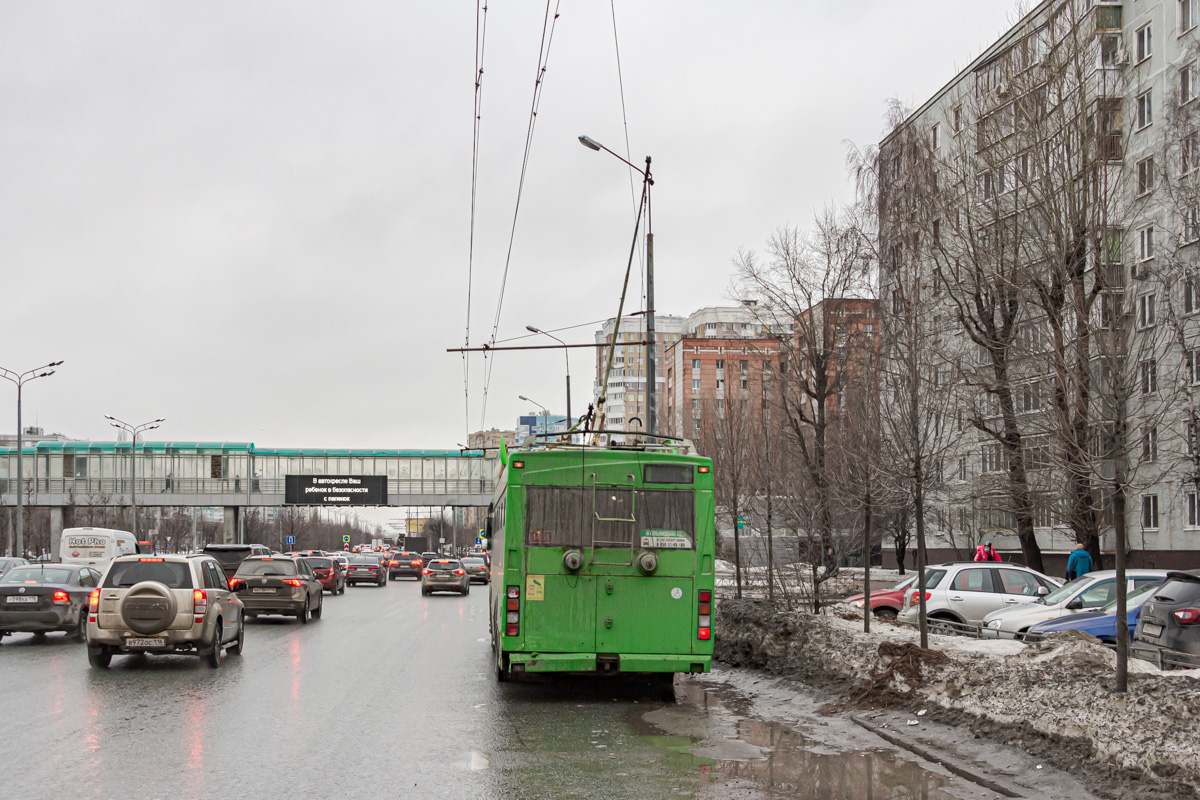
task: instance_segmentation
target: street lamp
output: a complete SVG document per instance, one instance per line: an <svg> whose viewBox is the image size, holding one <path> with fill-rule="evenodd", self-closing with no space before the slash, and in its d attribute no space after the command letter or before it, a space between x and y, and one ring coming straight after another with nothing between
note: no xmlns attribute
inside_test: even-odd
<svg viewBox="0 0 1200 800"><path fill-rule="evenodd" d="M15 551L9 553L21 558L24 554L23 529L23 441L22 418L22 388L25 383L54 374L55 368L64 362L60 360L25 372L19 373L0 367L0 376L16 385L17 389L17 498L16 506L17 512L15 531L16 536Z"/></svg>
<svg viewBox="0 0 1200 800"><path fill-rule="evenodd" d="M651 226L650 201L650 188L654 182L651 172L651 156L646 157L644 171L629 161L588 136L584 135L577 138L582 145L594 151L604 151L615 157L642 175L644 180L643 191L647 209L646 258L647 314L646 345L648 350L647 359L647 384L648 413L646 433L650 435L656 434L657 421L656 348L655 323L655 306L653 260L653 235ZM618 317L617 324L621 323Z"/></svg>
<svg viewBox="0 0 1200 800"><path fill-rule="evenodd" d="M519 395L519 399L533 404L542 410L544 414L548 419L550 415L547 408L536 401L530 398L523 395Z"/></svg>
<svg viewBox="0 0 1200 800"><path fill-rule="evenodd" d="M542 330L527 324L526 329L535 334L545 335L553 339L563 346L566 374L566 411L567 431L569 432L573 425L573 418L571 412L571 383L569 371L569 352L565 343L561 339L546 331Z"/></svg>
<svg viewBox="0 0 1200 800"><path fill-rule="evenodd" d="M130 485L131 495L131 503L133 515L133 532L135 540L139 538L136 498L136 447L138 435L143 432L156 429L166 418L161 418L135 426L108 415L104 415L105 420L109 420L111 426L131 434L132 438L131 457L131 481Z"/></svg>

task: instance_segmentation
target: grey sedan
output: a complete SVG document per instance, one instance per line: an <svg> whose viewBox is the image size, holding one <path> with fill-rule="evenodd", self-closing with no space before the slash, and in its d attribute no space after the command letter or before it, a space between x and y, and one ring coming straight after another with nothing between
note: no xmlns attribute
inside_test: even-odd
<svg viewBox="0 0 1200 800"><path fill-rule="evenodd" d="M11 633L20 632L44 633L54 631L66 632L86 642L87 614L90 595L98 585L101 574L89 566L59 564L20 565L8 571L0 581L0 639Z"/></svg>

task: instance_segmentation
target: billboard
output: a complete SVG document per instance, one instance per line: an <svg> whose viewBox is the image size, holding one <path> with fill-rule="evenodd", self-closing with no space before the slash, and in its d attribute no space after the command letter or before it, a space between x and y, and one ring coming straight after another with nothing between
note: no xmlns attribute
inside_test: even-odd
<svg viewBox="0 0 1200 800"><path fill-rule="evenodd" d="M285 503L291 505L336 506L387 505L387 476L291 475L285 475Z"/></svg>

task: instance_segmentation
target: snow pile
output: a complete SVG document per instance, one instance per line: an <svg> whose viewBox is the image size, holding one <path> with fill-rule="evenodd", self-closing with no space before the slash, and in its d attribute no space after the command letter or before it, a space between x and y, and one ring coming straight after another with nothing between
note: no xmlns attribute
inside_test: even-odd
<svg viewBox="0 0 1200 800"><path fill-rule="evenodd" d="M863 634L859 620L776 610L764 602L725 600L718 607L715 654L723 661L805 679L814 685L837 684L829 699L842 699L847 682L855 687L850 696L870 700L865 686L886 703L903 702L936 706L1022 738L1041 737L1086 762L1140 772L1147 777L1181 784L1200 791L1200 750L1192 746L1200 737L1200 695L1193 682L1173 679L1181 673L1162 673L1146 662L1131 658L1128 694L1112 692L1115 653L1089 634L1057 634L1040 643L930 636L930 645L947 659L923 659L918 673L892 669L896 653L909 652L918 639L916 630L901 625L872 626L872 634Z"/></svg>

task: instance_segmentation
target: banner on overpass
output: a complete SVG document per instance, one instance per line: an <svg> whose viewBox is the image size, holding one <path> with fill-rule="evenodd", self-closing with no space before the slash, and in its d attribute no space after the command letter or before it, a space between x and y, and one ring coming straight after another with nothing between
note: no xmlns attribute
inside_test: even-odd
<svg viewBox="0 0 1200 800"><path fill-rule="evenodd" d="M289 475L285 475L285 504L292 505L338 506L368 505L387 505L387 476Z"/></svg>

